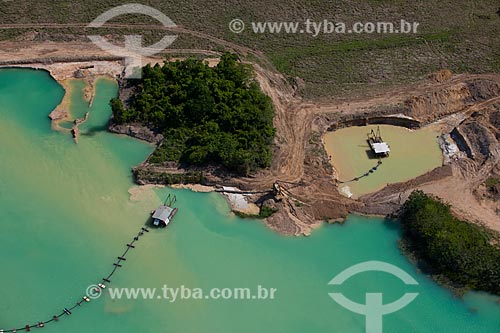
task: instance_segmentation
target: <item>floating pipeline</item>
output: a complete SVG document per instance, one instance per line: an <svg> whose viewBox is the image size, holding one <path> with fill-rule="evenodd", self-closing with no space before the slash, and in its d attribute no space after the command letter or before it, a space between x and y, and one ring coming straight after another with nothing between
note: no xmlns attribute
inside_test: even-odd
<svg viewBox="0 0 500 333"><path fill-rule="evenodd" d="M363 178L368 176L372 173L378 170L379 166L382 165L382 161L380 159L374 167L373 167L367 172L360 176L354 178L350 180L344 181L339 181L339 183L344 184L342 183L347 183L351 182L358 181Z"/></svg>
<svg viewBox="0 0 500 333"><path fill-rule="evenodd" d="M14 332L19 332L23 331L30 332L34 328L42 328L50 323L59 321L60 318L64 316L68 316L72 315L73 311L78 308L87 303L91 303L91 298L86 294L77 302L72 306L68 307L64 307L59 315L53 315L52 318L44 321L39 321L35 324L29 324L18 328L8 329L0 329L0 333ZM138 241L140 237L150 230L146 227L142 227L139 233L133 238L132 242L126 244L127 248L122 255L117 257L117 262L113 263L114 268L106 278L102 278L102 283L98 283L93 290L94 292L99 293L107 287L104 283L111 283L111 278L114 274L118 268L122 267L121 261L122 262L126 260L126 256L129 250L135 248L134 243Z"/></svg>

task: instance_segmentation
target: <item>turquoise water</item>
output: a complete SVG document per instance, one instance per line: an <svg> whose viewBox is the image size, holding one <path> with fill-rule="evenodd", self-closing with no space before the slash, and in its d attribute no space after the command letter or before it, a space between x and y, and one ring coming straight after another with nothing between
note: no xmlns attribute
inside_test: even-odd
<svg viewBox="0 0 500 333"><path fill-rule="evenodd" d="M189 287L193 288L256 287L278 288L275 300L179 300L173 303L166 300L113 300L107 295L75 310L72 316L45 327L46 332L348 332L364 332L364 317L343 309L329 298L328 292L340 291L355 301L363 302L365 292L383 292L385 301L390 303L406 292L420 292L419 297L407 307L384 318L384 332L500 332L500 304L497 297L472 292L460 300L422 274L398 251L399 230L396 223L379 219L351 216L345 225L324 225L308 237L294 238L281 236L269 230L260 221L242 220L231 215L227 203L219 195L167 189L144 189L131 201L128 189L134 189L130 168L144 160L154 147L132 139L107 133L104 128L110 112L107 102L118 90L113 82L101 79L97 84L97 93L88 122L83 125L79 145L74 144L69 134L52 131L47 116L62 98L64 91L45 71L15 70L0 70L0 268L0 328L8 329L47 319L79 300L88 285L97 282L109 272L116 256L122 253L124 246L146 221L149 213L170 192L178 196L179 213L167 229L150 232L140 239L124 265L113 278L113 287ZM341 287L327 286L330 280L347 267L368 260L381 260L397 265L416 278L420 286L406 286L394 277L380 273L364 273L350 279ZM72 107L85 112L82 97L75 95Z"/></svg>

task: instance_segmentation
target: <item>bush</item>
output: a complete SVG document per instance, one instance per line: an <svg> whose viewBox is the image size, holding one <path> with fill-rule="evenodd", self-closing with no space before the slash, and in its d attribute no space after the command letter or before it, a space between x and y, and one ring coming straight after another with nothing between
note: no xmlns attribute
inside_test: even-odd
<svg viewBox="0 0 500 333"><path fill-rule="evenodd" d="M268 206L263 205L260 209L259 216L261 218L266 218L272 216L277 210Z"/></svg>
<svg viewBox="0 0 500 333"><path fill-rule="evenodd" d="M405 238L415 254L429 264L438 274L442 274L452 282L468 288L485 291L500 295L500 250L492 233L477 225L455 218L450 211L450 207L439 200L429 196L420 191L415 191L410 196L408 200L404 205L401 218Z"/></svg>
<svg viewBox="0 0 500 333"><path fill-rule="evenodd" d="M500 180L497 178L493 177L489 177L485 182L485 186L487 187L487 190L493 193L498 193L498 186L500 182Z"/></svg>

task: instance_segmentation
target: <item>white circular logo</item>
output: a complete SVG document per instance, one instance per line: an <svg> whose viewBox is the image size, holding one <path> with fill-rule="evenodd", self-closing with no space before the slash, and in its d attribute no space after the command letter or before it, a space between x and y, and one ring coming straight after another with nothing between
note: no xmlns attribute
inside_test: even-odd
<svg viewBox="0 0 500 333"><path fill-rule="evenodd" d="M383 304L383 293L366 293L366 297L365 304L359 304L347 298L341 293L330 293L329 296L338 304L352 312L365 315L366 320L366 333L382 333L382 321L383 315L389 314L400 310L410 304L420 293L406 293L398 300L388 304ZM351 277L363 272L375 271L386 272L398 278L407 285L418 285L418 282L406 272L398 267L388 263L379 261L368 261L350 267L341 272L329 282L329 285L341 285Z"/></svg>
<svg viewBox="0 0 500 333"><path fill-rule="evenodd" d="M97 285L89 285L86 290L86 296L91 299L98 299L102 294L102 289Z"/></svg>
<svg viewBox="0 0 500 333"><path fill-rule="evenodd" d="M229 28L231 32L238 34L244 31L245 27L245 23L240 19L236 18L236 19L231 20L229 24Z"/></svg>
<svg viewBox="0 0 500 333"><path fill-rule="evenodd" d="M127 67L127 78L141 78L140 72L135 74L130 69L132 66L141 68L142 66L141 56L151 56L162 51L172 44L177 39L178 35L168 35L163 37L159 42L147 47L142 46L142 35L125 35L125 47L120 47L109 43L106 39L101 36L93 35L87 37L96 45L103 50L111 54L124 57ZM109 10L99 16L86 27L89 28L97 28L101 27L108 21L118 16L126 14L143 14L157 19L165 28L172 27L176 27L176 25L171 19L161 12L154 8L140 4L128 4L116 7Z"/></svg>

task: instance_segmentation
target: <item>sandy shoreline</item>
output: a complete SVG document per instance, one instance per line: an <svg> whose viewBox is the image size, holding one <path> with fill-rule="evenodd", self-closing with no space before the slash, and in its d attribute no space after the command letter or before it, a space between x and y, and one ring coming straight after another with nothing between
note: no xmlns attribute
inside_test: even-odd
<svg viewBox="0 0 500 333"><path fill-rule="evenodd" d="M252 216L256 216L260 213L260 208L254 203L250 195L246 194L220 192L221 195L226 198L230 205L233 212ZM190 190L194 192L198 192L207 193L216 191L216 187L212 186L207 186L199 184L175 184L168 186L174 189L186 189ZM240 189L233 187L223 187L223 189L228 191L235 192L240 191Z"/></svg>
<svg viewBox="0 0 500 333"><path fill-rule="evenodd" d="M52 120L51 124L52 124L53 129L63 131L71 131L58 125L63 121L69 121L70 117L71 97L73 93L73 88L70 82L73 79L64 79L57 82L62 86L65 91L64 95L60 103L56 107L48 116Z"/></svg>
<svg viewBox="0 0 500 333"><path fill-rule="evenodd" d="M199 192L206 193L213 192L215 191L215 187L211 186L207 186L199 184L174 184L169 186L172 188L177 189L186 189L190 190L194 192Z"/></svg>

